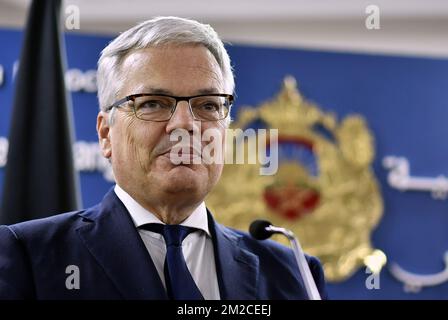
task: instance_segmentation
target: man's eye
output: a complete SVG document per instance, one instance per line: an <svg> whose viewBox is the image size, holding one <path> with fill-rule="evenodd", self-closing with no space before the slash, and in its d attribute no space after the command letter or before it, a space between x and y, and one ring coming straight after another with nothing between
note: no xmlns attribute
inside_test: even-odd
<svg viewBox="0 0 448 320"><path fill-rule="evenodd" d="M142 102L144 103L140 104L139 109L165 109L170 108L168 104L163 102L164 101L153 100L149 100L151 101Z"/></svg>
<svg viewBox="0 0 448 320"><path fill-rule="evenodd" d="M219 111L220 108L218 104L214 102L208 102L204 103L199 106L201 110L206 111L212 112Z"/></svg>

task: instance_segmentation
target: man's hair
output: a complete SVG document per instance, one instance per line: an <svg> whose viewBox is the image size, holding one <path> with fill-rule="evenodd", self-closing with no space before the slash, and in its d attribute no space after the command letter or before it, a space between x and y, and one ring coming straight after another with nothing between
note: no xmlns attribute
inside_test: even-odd
<svg viewBox="0 0 448 320"><path fill-rule="evenodd" d="M101 53L98 65L97 81L98 85L98 97L100 109L104 111L109 106L113 104L117 98L118 93L124 82L120 68L124 58L130 52L135 50L172 44L179 45L203 45L212 53L220 67L223 75L225 89L233 93L234 87L234 78L229 56L222 42L212 27L193 20L175 17L158 17L143 22L132 28L122 33L105 47Z"/></svg>

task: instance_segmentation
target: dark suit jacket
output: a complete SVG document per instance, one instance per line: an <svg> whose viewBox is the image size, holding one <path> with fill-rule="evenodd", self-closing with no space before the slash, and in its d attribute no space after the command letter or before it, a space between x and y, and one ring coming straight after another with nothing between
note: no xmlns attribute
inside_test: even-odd
<svg viewBox="0 0 448 320"><path fill-rule="evenodd" d="M10 226L0 226L0 299L168 299L154 265L125 207L111 189L99 205L82 211L66 213L42 219L25 222ZM221 299L306 299L303 280L298 275L298 269L291 250L272 241L258 241L251 238L248 234L225 227L215 222L209 212L209 222L214 245ZM326 297L324 278L320 263L314 257L307 257L310 268L322 296ZM67 278L74 275L73 270L66 270L71 264L79 268L79 289L67 289L66 283Z"/></svg>

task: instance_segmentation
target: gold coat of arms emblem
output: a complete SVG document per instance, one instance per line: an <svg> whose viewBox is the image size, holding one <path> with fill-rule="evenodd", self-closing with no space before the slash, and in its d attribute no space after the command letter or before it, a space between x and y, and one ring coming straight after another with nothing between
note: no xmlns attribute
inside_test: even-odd
<svg viewBox="0 0 448 320"><path fill-rule="evenodd" d="M294 78L287 77L279 94L271 100L256 107L242 107L231 127L242 129L250 128L254 123L261 124L267 129L278 129L278 146L279 154L278 171L273 175L259 175L260 164L226 164L220 181L206 201L208 206L216 216L217 220L236 229L245 230L254 219L265 219L292 230L299 238L303 248L307 253L317 256L322 262L326 276L329 281L343 281L349 277L360 267L365 265L374 273L378 273L386 262L386 257L382 251L373 248L370 238L371 233L382 217L383 211L383 203L377 180L371 167L374 157L374 139L364 118L359 115L349 115L339 121L334 113L322 111L317 105L305 100L299 92ZM236 139L240 143L247 144L247 140ZM281 242L281 237L274 239Z"/></svg>

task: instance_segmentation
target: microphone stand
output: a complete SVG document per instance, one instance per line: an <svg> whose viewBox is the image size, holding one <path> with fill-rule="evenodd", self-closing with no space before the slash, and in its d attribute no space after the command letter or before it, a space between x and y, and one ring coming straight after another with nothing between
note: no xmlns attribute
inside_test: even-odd
<svg viewBox="0 0 448 320"><path fill-rule="evenodd" d="M268 232L269 231L273 233L278 233L282 234L287 237L290 242L297 263L304 282L305 287L309 300L321 300L320 295L315 283L305 256L298 240L295 236L291 231L284 228L278 227L272 225L265 228Z"/></svg>

